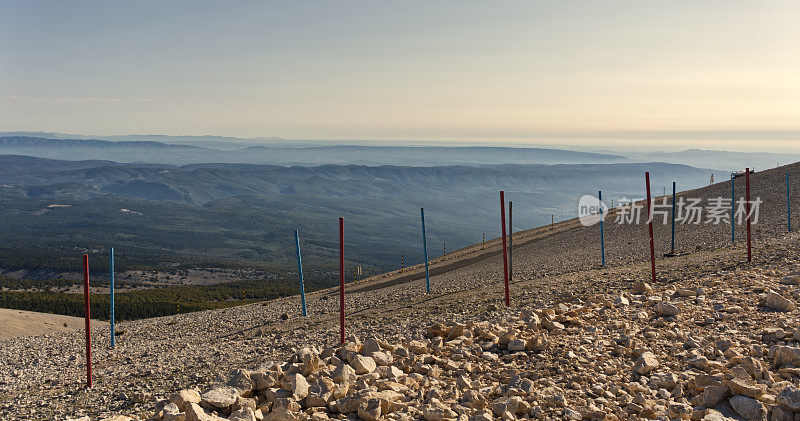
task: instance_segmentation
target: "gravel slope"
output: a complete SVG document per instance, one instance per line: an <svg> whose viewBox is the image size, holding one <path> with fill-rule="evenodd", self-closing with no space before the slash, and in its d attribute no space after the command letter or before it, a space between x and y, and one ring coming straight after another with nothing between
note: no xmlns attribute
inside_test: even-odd
<svg viewBox="0 0 800 421"><path fill-rule="evenodd" d="M0 308L0 340L5 340L17 337L26 336L35 336L55 332L61 332L70 330L83 329L85 324L84 318L11 309L6 309ZM95 321L91 321L99 326L107 325L107 322Z"/></svg>
<svg viewBox="0 0 800 421"><path fill-rule="evenodd" d="M295 348L307 345L328 346L338 343L337 311L339 298L333 291L322 291L309 295L310 318L299 318L299 299L292 297L234 308L120 323L118 328L124 331L113 350L108 348L108 328L93 328L95 347L95 388L84 389L83 332L75 331L4 340L0 349L0 416L4 419L55 419L79 415L99 416L114 413L144 414L153 408L155 398L193 385L204 386L237 368L254 368L268 360L283 361ZM607 268L599 268L599 227L566 229L514 249L515 278L511 288L514 306L542 306L573 297L630 290L635 280L649 279L646 225L620 225L606 223ZM372 336L399 341L422 336L425 326L436 321L465 320L484 311L487 304L501 304L502 296L500 256L493 256L431 278L432 295L424 295L424 280L414 280L378 289L367 289L347 295L348 331L362 337ZM658 260L660 284L706 276L743 265L744 250L740 243L730 248L730 226L702 225L678 228L678 250L687 255ZM752 195L763 198L761 220L753 232L756 243L754 266L779 264L782 272L798 269L794 253L788 261L786 252L773 253L775 247L793 247L798 238L793 234L785 237L785 172L785 167L752 175ZM723 183L683 194L700 197L730 196L730 184ZM669 237L669 226L656 225L656 249L663 252ZM787 169L800 175L800 163ZM794 182L792 190L800 192L800 183ZM743 237L744 228L737 228L738 239ZM284 313L292 315L287 321L279 317Z"/></svg>

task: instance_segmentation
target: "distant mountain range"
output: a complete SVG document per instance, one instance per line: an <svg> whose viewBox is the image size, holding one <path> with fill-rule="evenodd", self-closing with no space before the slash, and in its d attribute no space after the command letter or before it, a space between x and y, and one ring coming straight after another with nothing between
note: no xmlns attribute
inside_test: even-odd
<svg viewBox="0 0 800 421"><path fill-rule="evenodd" d="M673 152L651 152L631 151L615 152L591 150L565 150L560 148L450 145L440 142L409 142L395 143L361 141L344 144L340 141L310 140L290 140L278 138L243 138L211 136L120 135L97 139L87 136L40 132L0 132L0 154L14 154L56 159L82 160L95 159L129 163L154 163L180 165L207 163L241 163L289 166L295 165L312 166L327 164L347 165L351 164L375 166L381 165L418 166L529 164L617 163L624 162L663 162L734 171L746 168L767 169L783 164L800 160L800 154L756 153L695 149Z"/></svg>
<svg viewBox="0 0 800 421"><path fill-rule="evenodd" d="M194 164L185 166L119 163L111 161L64 161L21 156L0 156L0 231L0 260L8 267L69 267L79 250L97 250L113 246L128 259L119 261L121 266L156 267L163 265L236 265L291 268L293 256L292 230L301 230L309 260L321 268L334 268L336 252L336 219L342 215L346 220L348 259L371 272L396 268L402 254L407 264L421 261L419 242L419 207L425 207L431 250L454 249L478 242L485 232L490 239L498 235L498 191L503 188L514 203L514 228L524 229L549 223L553 214L558 221L576 215L579 196L602 190L606 201L644 196L643 171L651 171L654 194L660 194L674 179L682 190L706 185L711 170L661 163L453 166L423 167L337 165L280 167L246 164Z"/></svg>
<svg viewBox="0 0 800 421"><path fill-rule="evenodd" d="M729 170L743 170L748 167L758 171L792 163L800 160L800 154L751 153L696 149L690 149L677 152L658 152L639 155L631 154L631 159L641 162L648 162L657 161L679 163L699 167L711 167Z"/></svg>
<svg viewBox="0 0 800 421"><path fill-rule="evenodd" d="M127 141L152 141L170 144L186 144L221 149L236 149L248 146L266 145L275 146L288 146L297 142L277 137L266 137L244 138L225 136L203 135L196 136L188 135L177 136L171 135L145 134L90 136L85 135L35 131L9 131L0 133L0 137L32 137L48 139L71 139L94 140Z"/></svg>
<svg viewBox="0 0 800 421"><path fill-rule="evenodd" d="M542 192L559 196L584 190L587 185L605 186L617 194L639 190L641 171L652 168L653 176L673 177L683 185L700 186L712 171L671 164L590 164L450 166L430 167L338 165L325 165L313 167L219 163L178 166L159 164L134 164L100 160L74 161L53 160L26 156L0 155L0 183L15 187L9 190L22 197L53 197L66 195L77 198L88 198L112 193L123 196L151 200L174 200L201 206L218 199L241 195L277 197L290 196L304 196L322 198L381 198L394 196L418 200L458 198L484 190L495 191L502 188L529 193ZM59 190L57 186L71 186L66 190Z"/></svg>
<svg viewBox="0 0 800 421"><path fill-rule="evenodd" d="M514 227L524 229L575 216L579 197L602 190L607 202L644 196L643 171L650 171L653 193L660 196L675 180L680 191L707 185L713 172L718 180L727 179L729 169L748 166L764 169L761 163L789 156L696 150L628 156L542 148L340 145L287 146L280 138L253 145L238 139L198 138L182 139L183 143L167 143L151 139L178 141L170 136L118 140L0 135L0 260L6 268L74 268L74 256L86 250L100 250L113 246L128 258L120 260L120 266L151 268L200 265L291 269L293 262L292 230L301 230L309 261L316 265L320 279L336 266L336 219L342 215L346 220L349 262L362 265L369 273L395 268L403 255L408 265L420 261L418 208L425 207L431 250L454 249L477 242L485 232L488 238L498 235L498 190L506 190L508 200L515 202ZM647 160L691 162L696 166L659 162L636 163ZM226 143L226 148L210 147L217 142Z"/></svg>
<svg viewBox="0 0 800 421"><path fill-rule="evenodd" d="M1 136L0 141L0 153L41 157L45 158L78 160L97 159L127 162L159 163L181 165L196 163L240 163L282 165L305 165L338 164L426 166L504 164L508 163L527 164L598 163L625 162L627 158L617 155L538 148L472 147L403 147L369 146L321 146L299 147L275 146L245 146L241 148L226 150L182 144L178 145L152 141L113 141L90 139L53 139L17 136Z"/></svg>

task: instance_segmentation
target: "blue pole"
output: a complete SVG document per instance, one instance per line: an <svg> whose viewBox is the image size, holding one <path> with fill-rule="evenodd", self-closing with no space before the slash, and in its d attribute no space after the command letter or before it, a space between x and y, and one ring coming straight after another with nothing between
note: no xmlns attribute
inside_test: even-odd
<svg viewBox="0 0 800 421"><path fill-rule="evenodd" d="M735 205L736 207L735 201L734 182L735 178L731 178L731 197L732 201L731 210L731 236L732 244L736 243L735 242L735 234L734 211Z"/></svg>
<svg viewBox="0 0 800 421"><path fill-rule="evenodd" d="M302 314L305 318L307 316L306 301L305 299L304 282L302 267L300 249L299 234L297 230L294 231L296 246L296 250L298 269L300 286L301 298Z"/></svg>
<svg viewBox="0 0 800 421"><path fill-rule="evenodd" d="M787 204L787 219L788 231L790 232L792 231L791 222L790 201L789 179L789 174L787 171L786 176L786 182Z"/></svg>
<svg viewBox="0 0 800 421"><path fill-rule="evenodd" d="M605 261L604 240L604 231L602 215L603 210L602 207L602 192L598 190L598 197L600 204L600 211L601 215L600 224L601 249L602 266L605 267L606 265Z"/></svg>
<svg viewBox="0 0 800 421"><path fill-rule="evenodd" d="M424 208L421 208L421 218L423 241L423 247L425 263L426 288L426 290L429 295L430 291L429 270L429 266L427 248L426 234L425 227L424 212Z"/></svg>
<svg viewBox="0 0 800 421"><path fill-rule="evenodd" d="M114 307L115 301L115 281L114 274L115 276L114 261L114 251L113 246L110 250L110 317L111 339L111 346L114 347L115 345L115 311Z"/></svg>
<svg viewBox="0 0 800 421"><path fill-rule="evenodd" d="M675 254L675 230L676 208L676 182L673 181L672 204L672 214L671 237L671 254Z"/></svg>

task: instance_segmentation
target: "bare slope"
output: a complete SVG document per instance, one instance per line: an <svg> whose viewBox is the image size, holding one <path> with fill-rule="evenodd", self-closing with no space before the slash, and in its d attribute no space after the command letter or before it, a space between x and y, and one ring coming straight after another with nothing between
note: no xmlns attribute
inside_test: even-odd
<svg viewBox="0 0 800 421"><path fill-rule="evenodd" d="M554 224L514 233L513 266L515 277L527 277L597 268L601 267L600 226L583 227L576 218ZM752 224L752 241L757 242L778 237L787 232L785 174L790 171L790 190L795 210L794 229L800 229L800 163L751 174L751 200L762 199L758 223ZM716 225L707 222L709 199L720 197L726 199L731 198L731 183L727 180L704 188L679 192L678 204L682 197L686 203L693 198L701 199L699 206L704 207L700 224L677 222L676 227L676 253L683 254L718 248L738 250L745 256L746 224L735 224L735 243L731 244L731 226L727 223ZM436 276L502 280L502 256L500 239L496 238L482 244L478 244L455 251L442 258L433 259L431 267L432 285L436 284ZM604 226L606 266L647 262L649 258L649 237L646 223L647 209L642 205L640 224L619 224L615 222L621 209L611 209ZM372 290L398 283L425 278L422 264L402 271L389 272L367 280L362 285L354 286L354 290ZM670 251L671 225L658 215L654 222L655 251L659 263L664 260L663 254ZM736 201L745 198L745 178L738 178L734 184ZM665 180L651 179L652 185L671 184ZM642 195L633 199L640 199L645 196L644 177L642 173ZM654 197L654 201L663 204L663 197ZM667 197L667 209L671 204L671 197ZM526 211L518 208L515 213Z"/></svg>
<svg viewBox="0 0 800 421"><path fill-rule="evenodd" d="M557 231L541 238L534 231L519 236L530 235L531 241L515 250L516 277L512 285L513 306L540 310L565 302L572 310L596 295L607 301L621 293L631 298L633 308L622 313L608 313L600 308L590 309L592 316L559 334L544 349L527 354L528 360L542 363L523 372L552 383L548 385L559 388L569 408L577 409L589 404L583 388L589 368L580 359L603 354L602 350L588 351L587 344L614 342L622 334L647 340L639 345L651 348L670 370L686 369L683 360L672 360L695 322L707 323L700 339L713 347L715 338L734 338L739 349L745 338L757 338L765 326L783 326L787 331L796 327L796 316L765 312L758 305L759 295L769 288L780 289L779 278L798 269L798 235L785 236L783 169L753 175L753 195L766 201L755 234L754 263L743 265L744 248L728 248L729 226L700 225L680 228L679 249L690 253L672 259L659 258L659 281L652 287L671 301L675 289L705 288L704 301L681 297L688 319L677 325L671 320L650 319L654 314L647 296L631 296L635 280L649 280L646 227L606 225L609 268L599 268L598 227L584 228L572 222L562 223ZM157 399L192 385L204 390L218 381L226 383L231 369L255 369L268 361L282 361L293 353L290 349L310 345L321 347L337 344L337 297L328 290L309 295L310 318L300 318L297 296L255 305L123 323L116 350L108 349L108 330L103 328L95 330L95 388L85 391L82 332L76 331L7 340L0 349L0 417L58 418L66 415L123 413L143 415L152 411ZM422 338L430 323L506 322L514 314L486 312L487 308L501 304L502 288L499 256L490 252L482 260L476 251L465 250L452 256L462 256L468 264L432 277L432 295L424 295L424 280L411 278L391 283L388 276L354 285L347 297L348 332L362 338L373 336L397 343ZM634 346L614 356L613 367L624 375L635 364L636 352ZM684 194L703 197L728 196L730 185L719 185ZM565 409L543 400L535 402L553 419L562 419ZM494 380L500 387L508 382L507 366L485 366L485 371L503 373ZM650 409L669 402L654 390L644 397ZM744 313L715 322L725 305L735 306ZM656 232L659 252L667 243L669 228L658 226ZM616 393L614 405L628 411L623 393ZM563 371L546 374L535 370L558 365ZM606 378L609 390L623 378ZM690 402L693 393L670 398ZM575 360L564 360L567 350L575 350ZM490 349L508 363L506 351ZM757 357L768 365L765 346ZM798 299L789 291L780 291L792 300ZM637 322L622 326L635 315ZM292 315L288 320L282 320L281 313ZM800 173L797 164L790 169Z"/></svg>
<svg viewBox="0 0 800 421"><path fill-rule="evenodd" d="M26 336L34 336L58 332L63 332L73 330L81 330L85 327L83 318L44 313L0 308L0 340L4 340L17 337ZM108 324L104 322L91 321L100 327Z"/></svg>

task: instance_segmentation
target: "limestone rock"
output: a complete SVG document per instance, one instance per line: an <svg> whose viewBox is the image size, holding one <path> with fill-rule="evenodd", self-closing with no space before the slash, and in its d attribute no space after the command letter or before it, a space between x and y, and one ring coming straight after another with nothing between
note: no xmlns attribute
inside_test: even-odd
<svg viewBox="0 0 800 421"><path fill-rule="evenodd" d="M287 375L282 383L283 388L290 391L295 400L300 400L304 398L308 395L309 391L309 385L306 379L301 373L296 373Z"/></svg>
<svg viewBox="0 0 800 421"><path fill-rule="evenodd" d="M769 354L773 360L773 367L779 367L790 364L793 365L800 365L800 348L784 346L777 346L769 349Z"/></svg>
<svg viewBox="0 0 800 421"><path fill-rule="evenodd" d="M685 419L690 417L693 409L690 405L682 403L670 403L668 407L668 416L672 419Z"/></svg>
<svg viewBox="0 0 800 421"><path fill-rule="evenodd" d="M526 349L526 341L519 339L514 339L510 341L509 340L507 347L509 351L522 351Z"/></svg>
<svg viewBox="0 0 800 421"><path fill-rule="evenodd" d="M440 407L426 406L423 412L423 418L427 421L445 421L451 419L455 419L458 414L450 409Z"/></svg>
<svg viewBox="0 0 800 421"><path fill-rule="evenodd" d="M254 387L254 383L251 378L249 373L246 371L241 369L237 369L234 373L228 383L228 386L233 387L241 391L251 391Z"/></svg>
<svg viewBox="0 0 800 421"><path fill-rule="evenodd" d="M388 352L379 351L372 353L371 358L373 359L377 366L387 366L391 365L393 361L393 357Z"/></svg>
<svg viewBox="0 0 800 421"><path fill-rule="evenodd" d="M792 386L786 386L780 393L776 399L777 402L783 406L794 412L800 411L800 389L796 387Z"/></svg>
<svg viewBox="0 0 800 421"><path fill-rule="evenodd" d="M766 391L765 385L756 384L750 381L734 378L729 380L725 380L724 384L729 388L734 395L740 395L752 398L760 398Z"/></svg>
<svg viewBox="0 0 800 421"><path fill-rule="evenodd" d="M790 300L786 298L774 291L769 291L765 298L765 305L773 310L785 312L793 311L796 309L796 305Z"/></svg>
<svg viewBox="0 0 800 421"><path fill-rule="evenodd" d="M800 285L800 272L793 272L788 275L782 278L780 281L781 284L792 285Z"/></svg>
<svg viewBox="0 0 800 421"><path fill-rule="evenodd" d="M306 405L309 407L326 407L333 399L333 394L336 386L332 380L324 377L317 380L309 389L306 398Z"/></svg>
<svg viewBox="0 0 800 421"><path fill-rule="evenodd" d="M662 301L657 304L654 308L655 311L658 316L666 317L679 315L681 313L681 309L675 305Z"/></svg>
<svg viewBox="0 0 800 421"><path fill-rule="evenodd" d="M365 340L362 347L361 351L362 355L367 356L372 356L376 352L382 351L380 344L376 338L372 337Z"/></svg>
<svg viewBox="0 0 800 421"><path fill-rule="evenodd" d="M250 408L243 408L233 412L228 418L229 421L257 421L254 410Z"/></svg>
<svg viewBox="0 0 800 421"><path fill-rule="evenodd" d="M199 404L201 401L201 397L199 393L195 390L191 389L184 389L170 397L170 401L176 405L181 412L186 411L186 408L189 403L195 403Z"/></svg>
<svg viewBox="0 0 800 421"><path fill-rule="evenodd" d="M763 404L753 398L742 396L734 396L729 399L730 406L744 419L750 421L759 421L763 420L766 421L767 412Z"/></svg>
<svg viewBox="0 0 800 421"><path fill-rule="evenodd" d="M633 291L635 294L650 295L654 292L651 286L647 283L643 281L638 281L634 286Z"/></svg>
<svg viewBox="0 0 800 421"><path fill-rule="evenodd" d="M794 415L791 410L785 408L780 406L774 406L770 412L769 421L794 421L795 419Z"/></svg>
<svg viewBox="0 0 800 421"><path fill-rule="evenodd" d="M298 421L306 419L305 414L290 410L283 406L279 406L271 412L265 416L264 415L263 421Z"/></svg>
<svg viewBox="0 0 800 421"><path fill-rule="evenodd" d="M659 363L655 355L651 352L644 352L638 359L636 363L633 368L634 372L641 375L644 375L659 367Z"/></svg>
<svg viewBox="0 0 800 421"><path fill-rule="evenodd" d="M206 413L204 409L199 405L195 403L188 403L186 410L186 421L221 421L225 420L225 419L215 415Z"/></svg>
<svg viewBox="0 0 800 421"><path fill-rule="evenodd" d="M338 383L350 383L355 381L356 377L356 372L354 368L349 365L345 363L341 363L333 372L333 380Z"/></svg>
<svg viewBox="0 0 800 421"><path fill-rule="evenodd" d="M382 409L381 400L376 398L370 398L372 399L365 400L359 407L357 412L360 419L367 421L378 421L381 417L381 413Z"/></svg>
<svg viewBox="0 0 800 421"><path fill-rule="evenodd" d="M374 359L370 357L359 355L355 355L349 362L355 371L356 375L371 373L376 369L377 365Z"/></svg>
<svg viewBox="0 0 800 421"><path fill-rule="evenodd" d="M729 392L729 388L726 386L716 385L712 385L704 388L702 392L700 401L702 406L706 407L711 408L715 407L718 403L722 401Z"/></svg>
<svg viewBox="0 0 800 421"><path fill-rule="evenodd" d="M163 415L161 419L163 421L185 421L187 415L179 409L178 405L172 402L163 407Z"/></svg>
<svg viewBox="0 0 800 421"><path fill-rule="evenodd" d="M277 369L276 370L266 371L260 371L252 372L250 376L254 383L257 390L265 390L269 388L274 387L280 383L281 372Z"/></svg>
<svg viewBox="0 0 800 421"><path fill-rule="evenodd" d="M239 394L236 388L230 387L220 387L209 390L201 395L201 403L208 405L215 408L220 408L220 409L229 407L235 403Z"/></svg>

